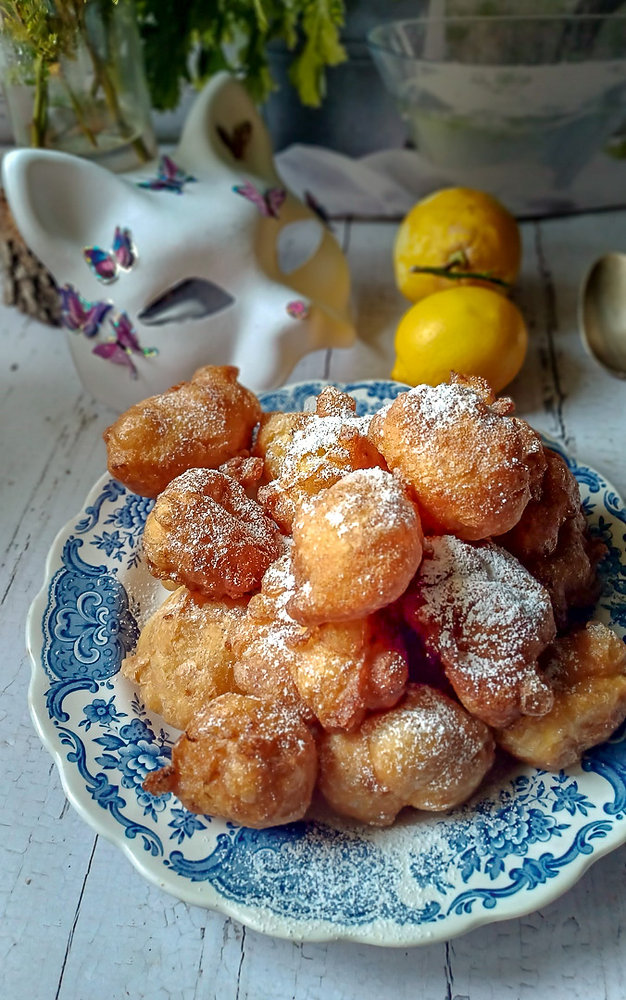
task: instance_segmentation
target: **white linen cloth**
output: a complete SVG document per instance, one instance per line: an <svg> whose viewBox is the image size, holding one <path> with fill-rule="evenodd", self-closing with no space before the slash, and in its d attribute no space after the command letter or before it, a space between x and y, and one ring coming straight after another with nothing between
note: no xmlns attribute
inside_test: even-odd
<svg viewBox="0 0 626 1000"><path fill-rule="evenodd" d="M495 168L453 173L436 169L413 149L391 149L373 153L357 159L316 145L293 144L275 155L276 166L287 187L301 198L309 191L331 217L382 218L402 218L416 201L438 188L461 183L487 191L502 199L509 209L521 217L538 217L571 213L626 204L626 160L598 154L578 176L568 189L532 197L523 194L510 169ZM545 192L545 177L529 178L527 169L523 167L523 187Z"/></svg>

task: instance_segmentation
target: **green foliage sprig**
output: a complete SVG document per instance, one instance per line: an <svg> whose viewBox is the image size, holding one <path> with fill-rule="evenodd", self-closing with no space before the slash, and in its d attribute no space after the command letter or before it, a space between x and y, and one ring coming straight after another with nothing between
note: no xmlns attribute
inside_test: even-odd
<svg viewBox="0 0 626 1000"><path fill-rule="evenodd" d="M295 53L289 75L304 105L319 106L325 94L325 69L343 61L347 57L339 38L345 11L344 0L135 0L141 34L143 38L148 83L154 106L161 110L172 109L179 101L181 83L190 82L199 86L216 71L226 69L243 78L254 98L259 101L266 99L274 86L268 66L267 44L280 40Z"/></svg>
<svg viewBox="0 0 626 1000"><path fill-rule="evenodd" d="M0 0L0 21L2 28L11 38L14 44L31 48L34 54L49 64L57 61L62 55L71 55L75 49L77 34L84 29L85 0L59 0L53 5L37 0Z"/></svg>
<svg viewBox="0 0 626 1000"><path fill-rule="evenodd" d="M34 0L0 0L0 25L26 60L32 60L32 70L34 82L34 104L31 125L31 141L33 146L42 146L46 144L45 136L47 127L48 99L47 83L50 73L64 56L71 57L75 51L78 39L84 30L84 16L85 0L59 0L54 6Z"/></svg>
<svg viewBox="0 0 626 1000"><path fill-rule="evenodd" d="M64 73L64 60L73 60L82 45L91 60L93 75L89 96L92 108L100 100L107 109L110 119L116 123L120 136L129 138L141 162L150 159L150 153L142 139L133 136L133 129L126 119L118 97L116 82L107 62L94 43L87 28L87 5L97 6L103 25L107 23L118 0L0 0L0 27L13 46L22 78L33 85L33 105L30 126L30 143L36 147L55 146L54 138L50 132L48 83L55 77L63 86L78 128L91 148L96 150L99 144L98 129L90 119L85 95L75 91Z"/></svg>
<svg viewBox="0 0 626 1000"><path fill-rule="evenodd" d="M325 69L345 61L346 54L340 40L340 32L344 22L345 0L134 0L143 45L147 78L153 106L161 111L176 107L183 83L192 83L199 87L218 70L229 70L244 80L254 99L260 102L267 98L274 86L268 64L267 45L280 40L294 53L289 76L304 105L318 107L325 96ZM104 17L117 0L0 0L0 24L16 46L32 57L37 98L33 116L33 145L45 145L47 79L63 57L72 57L78 38L85 38L85 10L88 3L97 3Z"/></svg>

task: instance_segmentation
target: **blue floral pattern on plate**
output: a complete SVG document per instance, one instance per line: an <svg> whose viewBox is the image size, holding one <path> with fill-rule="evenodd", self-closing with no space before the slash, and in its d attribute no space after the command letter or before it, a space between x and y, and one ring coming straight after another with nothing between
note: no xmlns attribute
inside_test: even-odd
<svg viewBox="0 0 626 1000"><path fill-rule="evenodd" d="M56 760L68 798L87 822L119 845L145 876L184 900L220 910L261 931L300 940L349 938L379 945L412 945L447 939L487 921L517 916L550 902L578 879L590 862L626 841L626 727L584 756L581 766L555 775L520 765L495 774L468 805L446 815L403 814L394 827L379 831L336 819L317 806L310 821L263 831L240 828L222 820L189 814L171 794L156 799L141 789L145 775L166 763L177 734L149 713L119 669L123 657L134 648L142 624L166 594L148 574L142 559L141 534L152 501L135 496L105 475L93 489L82 511L61 532L49 553L45 585L32 606L26 631L33 664L29 701L35 726ZM615 490L597 472L572 460L556 442L548 441L568 462L578 480L591 529L607 544L608 554L601 568L603 588L595 614L623 636L626 629L626 510ZM307 382L263 395L265 410L306 409L325 383ZM371 412L406 387L382 380L345 385L357 400L359 413Z"/></svg>

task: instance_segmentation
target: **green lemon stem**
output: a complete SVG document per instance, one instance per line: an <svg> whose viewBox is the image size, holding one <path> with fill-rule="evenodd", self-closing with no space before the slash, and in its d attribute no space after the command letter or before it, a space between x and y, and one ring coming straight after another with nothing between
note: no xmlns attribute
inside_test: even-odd
<svg viewBox="0 0 626 1000"><path fill-rule="evenodd" d="M430 274L454 280L458 280L470 278L482 280L507 289L511 289L512 285L508 282L496 277L489 272L476 272L465 270L459 270L453 269L450 265L441 267L434 267L415 265L410 268L411 273L419 273Z"/></svg>

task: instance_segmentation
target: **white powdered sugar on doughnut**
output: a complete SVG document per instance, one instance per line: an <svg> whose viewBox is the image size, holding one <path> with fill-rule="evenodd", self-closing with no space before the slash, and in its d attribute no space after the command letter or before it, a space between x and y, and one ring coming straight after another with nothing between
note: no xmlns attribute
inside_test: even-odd
<svg viewBox="0 0 626 1000"><path fill-rule="evenodd" d="M342 416L309 414L303 427L294 431L286 453L282 474L283 478L288 479L299 476L302 471L302 463L306 461L306 469L308 473L315 470L324 474L324 466L330 455L340 462L349 462L350 454L345 442L348 437L366 436L371 417ZM327 471L328 478L336 478L336 467L334 462Z"/></svg>
<svg viewBox="0 0 626 1000"><path fill-rule="evenodd" d="M527 651L536 641L540 652L538 637L545 633L552 617L551 603L546 591L509 552L492 544L473 546L449 535L428 539L425 558L419 571L419 595L421 605L416 615L432 628L440 654L453 662L467 676L498 687L504 669L521 669L526 662Z"/></svg>

